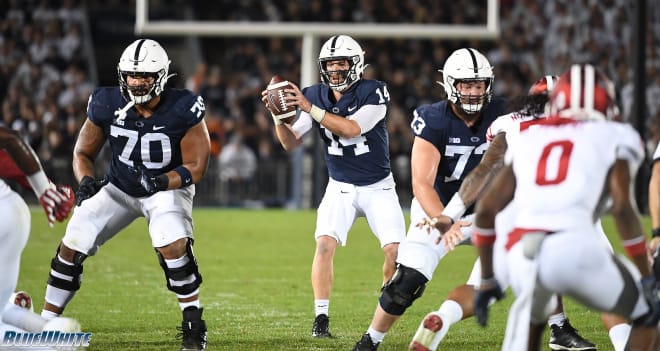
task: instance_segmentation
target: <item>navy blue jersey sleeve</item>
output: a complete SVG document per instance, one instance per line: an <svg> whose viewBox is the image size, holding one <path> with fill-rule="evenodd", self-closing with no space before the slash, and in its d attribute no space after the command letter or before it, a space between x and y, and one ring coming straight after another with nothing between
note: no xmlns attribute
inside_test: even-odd
<svg viewBox="0 0 660 351"><path fill-rule="evenodd" d="M114 112L119 109L125 106L126 101L123 98L118 87L99 87L93 91L88 100L87 111L87 118L99 127L109 126L115 118ZM108 128L104 128L105 131Z"/></svg>
<svg viewBox="0 0 660 351"><path fill-rule="evenodd" d="M445 101L429 105L423 105L415 109L413 113L413 119L411 123L411 129L414 136L419 137L426 140L437 147L446 144L445 130L447 129L448 121L447 111L448 107Z"/></svg>
<svg viewBox="0 0 660 351"><path fill-rule="evenodd" d="M202 121L205 115L205 107L203 98L201 96L192 94L184 94L180 99L176 106L177 111L177 115L184 120L187 126L191 127Z"/></svg>

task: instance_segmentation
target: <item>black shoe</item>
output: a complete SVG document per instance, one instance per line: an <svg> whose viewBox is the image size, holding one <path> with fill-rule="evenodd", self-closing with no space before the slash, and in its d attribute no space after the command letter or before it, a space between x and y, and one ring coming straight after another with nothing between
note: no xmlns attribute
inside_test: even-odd
<svg viewBox="0 0 660 351"><path fill-rule="evenodd" d="M372 340L370 335L367 333L365 333L360 340L359 340L351 351L376 351L380 343L376 343L374 344Z"/></svg>
<svg viewBox="0 0 660 351"><path fill-rule="evenodd" d="M316 338L328 338L332 337L329 330L329 320L328 316L324 314L319 314L321 315L316 316L315 320L313 324L312 332L312 336Z"/></svg>
<svg viewBox="0 0 660 351"><path fill-rule="evenodd" d="M550 333L549 346L551 350L586 351L596 351L597 349L594 344L580 336L566 318L562 327L555 325L551 325L550 329L551 329Z"/></svg>
<svg viewBox="0 0 660 351"><path fill-rule="evenodd" d="M181 332L175 337L182 340L180 351L204 351L207 343L207 329L204 320L201 319L203 310L193 307L189 307L183 310L183 317L182 326L177 328Z"/></svg>

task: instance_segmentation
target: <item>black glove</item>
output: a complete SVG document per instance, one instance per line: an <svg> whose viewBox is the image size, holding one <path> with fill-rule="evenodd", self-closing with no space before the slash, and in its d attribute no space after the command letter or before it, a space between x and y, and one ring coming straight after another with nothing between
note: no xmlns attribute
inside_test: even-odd
<svg viewBox="0 0 660 351"><path fill-rule="evenodd" d="M644 326L649 327L656 327L660 318L660 293L658 285L655 276L652 275L642 278L641 283L644 296L649 306L650 310L647 314L642 320Z"/></svg>
<svg viewBox="0 0 660 351"><path fill-rule="evenodd" d="M169 179L166 174L161 174L156 176L152 176L144 166L140 166L136 169L139 179L140 183L145 190L150 194L163 190L167 190L169 183Z"/></svg>
<svg viewBox="0 0 660 351"><path fill-rule="evenodd" d="M107 176L100 180L96 180L89 176L84 176L80 181L78 189L75 194L76 204L79 207L83 201L91 197L97 193L102 187L108 183Z"/></svg>
<svg viewBox="0 0 660 351"><path fill-rule="evenodd" d="M504 297L504 293L500 287L498 282L493 278L481 283L481 287L476 292L474 310L474 314L479 324L484 327L487 325L489 304L492 298L499 300Z"/></svg>

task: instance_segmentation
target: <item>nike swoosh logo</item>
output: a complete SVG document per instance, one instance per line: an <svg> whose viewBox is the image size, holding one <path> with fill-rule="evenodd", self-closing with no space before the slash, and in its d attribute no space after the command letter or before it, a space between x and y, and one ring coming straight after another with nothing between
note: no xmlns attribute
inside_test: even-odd
<svg viewBox="0 0 660 351"><path fill-rule="evenodd" d="M352 106L354 107L349 107L348 110L348 112L351 112L357 108L357 106Z"/></svg>
<svg viewBox="0 0 660 351"><path fill-rule="evenodd" d="M166 127L164 126L155 126L154 124L153 129L155 131L160 130Z"/></svg>

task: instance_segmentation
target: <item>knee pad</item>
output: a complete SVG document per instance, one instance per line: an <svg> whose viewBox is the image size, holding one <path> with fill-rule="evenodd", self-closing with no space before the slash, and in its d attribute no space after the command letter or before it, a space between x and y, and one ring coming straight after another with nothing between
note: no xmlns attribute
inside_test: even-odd
<svg viewBox="0 0 660 351"><path fill-rule="evenodd" d="M392 278L383 288L379 302L384 311L390 314L399 316L403 314L408 307L412 305L413 301L422 296L427 281L426 277L416 270L399 264L398 268Z"/></svg>
<svg viewBox="0 0 660 351"><path fill-rule="evenodd" d="M66 264L59 259L59 255L60 247L58 246L55 257L51 261L51 269L47 284L63 290L72 291L76 291L80 289L83 271L83 262L87 256L86 255L76 251L74 255L73 265Z"/></svg>
<svg viewBox="0 0 660 351"><path fill-rule="evenodd" d="M160 253L156 250L160 265L164 271L168 289L179 295L189 295L195 292L199 287L202 282L202 277L198 270L198 266L192 248L192 240L188 239L186 246L186 252L184 256L189 260L182 266L174 268L169 267Z"/></svg>

